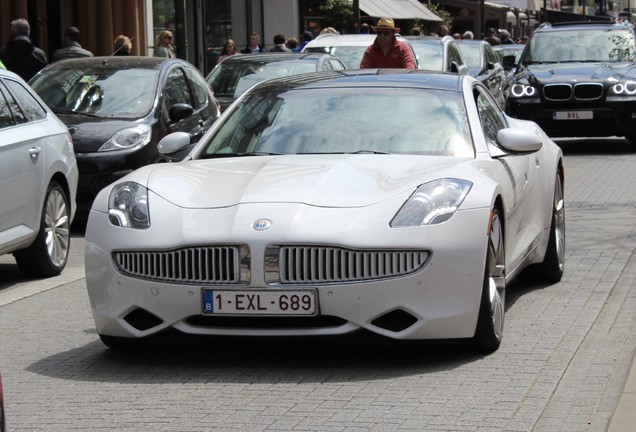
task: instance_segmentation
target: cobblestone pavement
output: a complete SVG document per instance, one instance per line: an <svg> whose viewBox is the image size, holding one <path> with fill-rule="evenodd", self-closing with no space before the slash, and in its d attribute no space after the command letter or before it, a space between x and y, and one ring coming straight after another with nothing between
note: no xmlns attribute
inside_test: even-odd
<svg viewBox="0 0 636 432"><path fill-rule="evenodd" d="M508 287L505 338L499 351L487 356L478 355L461 345L432 343L415 346L370 344L356 338L321 341L275 340L243 342L235 340L191 340L151 349L120 353L106 349L95 334L81 271L81 251L74 250L73 264L59 277L43 281L26 281L17 274L10 257L0 257L0 369L3 375L10 431L116 430L121 431L503 431L606 431L622 390L636 347L634 325L636 294L632 292L636 270L636 217L636 154L626 153L621 145L611 141L603 152L590 151L591 144L563 143L566 153L566 183L567 251L566 272L561 284L543 286L524 279ZM76 248L83 240L76 237Z"/></svg>

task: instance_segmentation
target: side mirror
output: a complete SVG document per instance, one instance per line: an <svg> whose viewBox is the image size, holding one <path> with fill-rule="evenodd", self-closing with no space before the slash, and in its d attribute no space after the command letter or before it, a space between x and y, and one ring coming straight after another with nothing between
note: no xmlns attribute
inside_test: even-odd
<svg viewBox="0 0 636 432"><path fill-rule="evenodd" d="M513 54L514 55L509 55L503 56L502 63L505 69L512 69L517 66L516 65L515 59L515 55Z"/></svg>
<svg viewBox="0 0 636 432"><path fill-rule="evenodd" d="M173 132L160 140L157 146L158 151L161 155L166 156L173 154L190 146L191 142L191 137L189 133L183 132Z"/></svg>
<svg viewBox="0 0 636 432"><path fill-rule="evenodd" d="M169 117L172 123L175 123L183 119L190 117L194 112L193 108L189 104L183 103L177 103L169 108Z"/></svg>
<svg viewBox="0 0 636 432"><path fill-rule="evenodd" d="M507 128L499 130L497 134L497 142L500 147L508 151L515 153L530 153L535 152L541 149L543 145L541 138L535 134L522 129L514 128Z"/></svg>

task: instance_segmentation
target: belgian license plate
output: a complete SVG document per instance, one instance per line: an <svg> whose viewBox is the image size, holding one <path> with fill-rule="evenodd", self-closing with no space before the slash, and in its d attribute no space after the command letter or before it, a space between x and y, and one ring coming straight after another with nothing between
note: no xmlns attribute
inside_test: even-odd
<svg viewBox="0 0 636 432"><path fill-rule="evenodd" d="M292 290L231 290L202 288L202 315L266 315L277 316L292 315L296 316L303 315L317 315L317 293L316 289Z"/></svg>
<svg viewBox="0 0 636 432"><path fill-rule="evenodd" d="M558 111L553 113L553 120L586 120L593 119L593 111Z"/></svg>

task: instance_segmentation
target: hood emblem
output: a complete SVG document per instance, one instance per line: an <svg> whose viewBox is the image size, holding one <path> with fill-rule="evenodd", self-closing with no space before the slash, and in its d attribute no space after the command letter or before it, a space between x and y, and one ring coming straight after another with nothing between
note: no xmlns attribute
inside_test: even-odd
<svg viewBox="0 0 636 432"><path fill-rule="evenodd" d="M257 231L264 231L268 229L272 226L272 222L268 219L259 219L254 222L252 226L253 229Z"/></svg>

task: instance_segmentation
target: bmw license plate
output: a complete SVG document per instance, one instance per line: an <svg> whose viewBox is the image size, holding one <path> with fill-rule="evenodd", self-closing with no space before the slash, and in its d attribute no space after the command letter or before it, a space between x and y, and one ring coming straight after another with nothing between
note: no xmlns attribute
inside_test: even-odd
<svg viewBox="0 0 636 432"><path fill-rule="evenodd" d="M553 113L553 120L588 120L593 119L593 111L558 111Z"/></svg>
<svg viewBox="0 0 636 432"><path fill-rule="evenodd" d="M296 290L225 290L202 288L202 315L269 315L273 316L296 315L317 315L317 293L316 289Z"/></svg>

